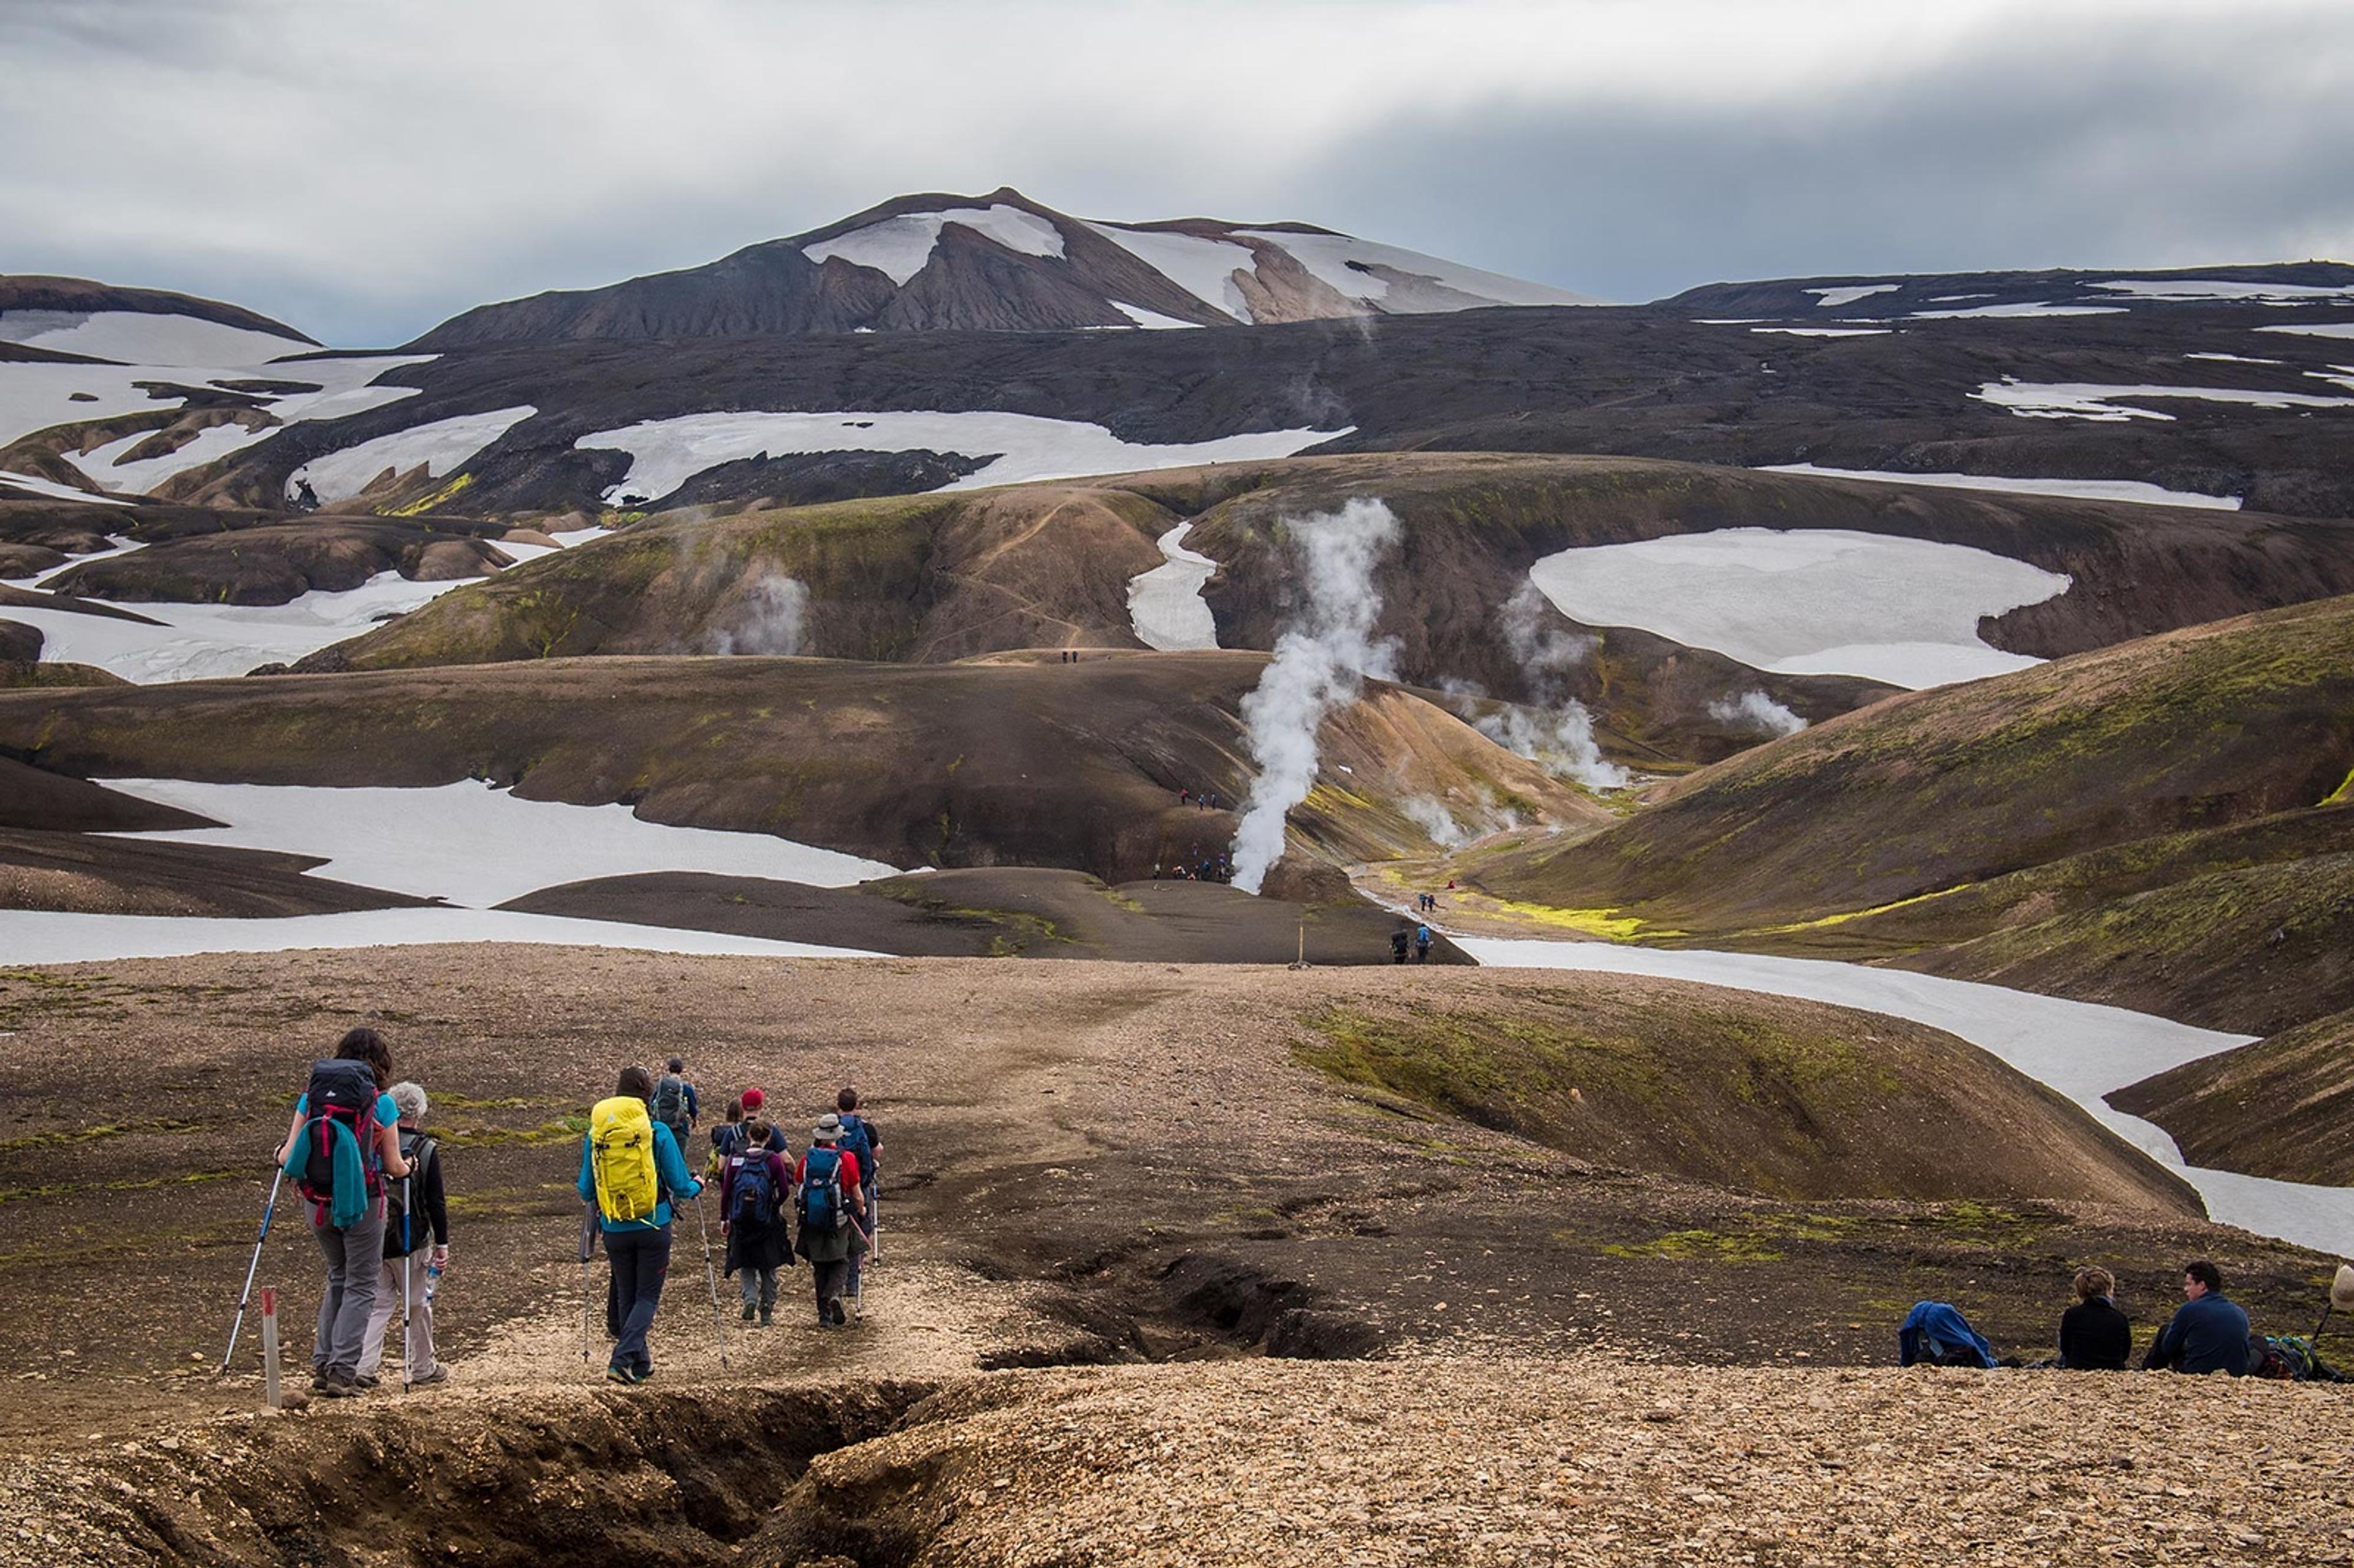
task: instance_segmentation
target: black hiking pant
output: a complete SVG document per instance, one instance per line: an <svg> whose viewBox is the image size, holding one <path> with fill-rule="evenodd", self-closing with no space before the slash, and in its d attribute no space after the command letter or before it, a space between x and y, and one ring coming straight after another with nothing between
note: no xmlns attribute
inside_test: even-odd
<svg viewBox="0 0 2354 1568"><path fill-rule="evenodd" d="M652 1369L647 1340L666 1277L672 1249L672 1233L666 1225L658 1229L607 1231L603 1240L612 1265L615 1301L620 1316L620 1331L611 1357L611 1364L645 1374Z"/></svg>

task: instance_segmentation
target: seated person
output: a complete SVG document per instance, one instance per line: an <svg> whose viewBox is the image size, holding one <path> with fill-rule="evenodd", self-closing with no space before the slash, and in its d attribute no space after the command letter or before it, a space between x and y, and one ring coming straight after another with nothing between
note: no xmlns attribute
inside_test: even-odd
<svg viewBox="0 0 2354 1568"><path fill-rule="evenodd" d="M2115 1277L2108 1270L2095 1266L2080 1269L2073 1277L2073 1290L2079 1300L2063 1313L2060 1325L2058 1366L2071 1370L2125 1370L2128 1362L2132 1335L2129 1320L2114 1304Z"/></svg>
<svg viewBox="0 0 2354 1568"><path fill-rule="evenodd" d="M2223 1296L2220 1270L2208 1259L2196 1259L2183 1266L2184 1303L2153 1342L2142 1363L2144 1370L2169 1369L2187 1373L2223 1372L2236 1377L2248 1372L2250 1323L2244 1311Z"/></svg>

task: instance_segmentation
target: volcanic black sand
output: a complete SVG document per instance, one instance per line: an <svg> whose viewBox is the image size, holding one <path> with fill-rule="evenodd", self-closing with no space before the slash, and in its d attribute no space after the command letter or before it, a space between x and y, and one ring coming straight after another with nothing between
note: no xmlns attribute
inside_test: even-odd
<svg viewBox="0 0 2354 1568"><path fill-rule="evenodd" d="M947 871L832 889L754 878L675 872L600 879L537 890L500 907L528 912L716 931L907 956L1034 958L1243 964L1358 965L1392 962L1391 934L1413 923L1360 902L1302 904L1249 895L1218 883L1158 879L1109 886L1082 873L1014 866ZM1469 963L1445 936L1437 934L1428 962Z"/></svg>

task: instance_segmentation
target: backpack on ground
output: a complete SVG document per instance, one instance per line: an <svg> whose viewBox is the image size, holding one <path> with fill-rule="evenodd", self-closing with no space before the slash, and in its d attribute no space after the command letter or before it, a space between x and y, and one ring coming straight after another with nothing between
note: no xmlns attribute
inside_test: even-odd
<svg viewBox="0 0 2354 1568"><path fill-rule="evenodd" d="M685 1128L689 1119L686 1106L686 1085L679 1075L666 1073L657 1083L652 1099L652 1118L675 1130Z"/></svg>
<svg viewBox="0 0 2354 1568"><path fill-rule="evenodd" d="M652 1218L660 1203L652 1126L646 1104L631 1096L618 1096L598 1102L590 1114L591 1171L600 1213L609 1221L633 1222Z"/></svg>
<svg viewBox="0 0 2354 1568"><path fill-rule="evenodd" d="M387 1259L407 1256L430 1245L430 1222L417 1203L421 1202L429 1163L438 1155L438 1140L427 1133L405 1131L399 1135L401 1153L412 1171L408 1179L385 1181L386 1216L384 1255Z"/></svg>
<svg viewBox="0 0 2354 1568"><path fill-rule="evenodd" d="M2301 1336L2268 1336L2251 1334L2250 1376L2285 1381L2337 1381L2334 1373L2322 1364L2310 1340Z"/></svg>
<svg viewBox="0 0 2354 1568"><path fill-rule="evenodd" d="M727 1218L733 1224L766 1228L773 1226L780 1216L781 1203L770 1155L766 1150L754 1150L733 1155L728 1159L729 1204Z"/></svg>
<svg viewBox="0 0 2354 1568"><path fill-rule="evenodd" d="M286 1167L304 1198L325 1210L329 1225L342 1229L361 1219L383 1191L380 1163L377 1158L379 1088L370 1064L358 1060L336 1059L313 1063L305 1092L305 1122Z"/></svg>
<svg viewBox="0 0 2354 1568"><path fill-rule="evenodd" d="M850 1222L843 1188L843 1160L837 1149L816 1148L810 1150L804 1160L799 1203L800 1220L804 1233L843 1230Z"/></svg>
<svg viewBox="0 0 2354 1568"><path fill-rule="evenodd" d="M839 1117L840 1129L836 1146L843 1153L854 1157L859 1168L863 1183L875 1180L874 1146L872 1131L856 1113L844 1113Z"/></svg>

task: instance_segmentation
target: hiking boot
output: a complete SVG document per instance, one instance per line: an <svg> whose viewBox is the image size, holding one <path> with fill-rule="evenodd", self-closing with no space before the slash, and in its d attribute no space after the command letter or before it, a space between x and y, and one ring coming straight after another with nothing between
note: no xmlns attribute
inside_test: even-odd
<svg viewBox="0 0 2354 1568"><path fill-rule="evenodd" d="M642 1383L652 1380L654 1375L654 1368L650 1364L644 1367L634 1370L631 1374L633 1383Z"/></svg>
<svg viewBox="0 0 2354 1568"><path fill-rule="evenodd" d="M764 1307L759 1309L758 1322L762 1328L772 1326L772 1308Z"/></svg>
<svg viewBox="0 0 2354 1568"><path fill-rule="evenodd" d="M329 1375L324 1368L314 1368L312 1376L312 1391L315 1393L323 1393L329 1385Z"/></svg>
<svg viewBox="0 0 2354 1568"><path fill-rule="evenodd" d="M750 1322L755 1319L756 1309L753 1305L747 1304L742 1307L741 1313L742 1321Z"/></svg>
<svg viewBox="0 0 2354 1568"><path fill-rule="evenodd" d="M377 1374L358 1374L354 1377L353 1381L357 1387L364 1389L373 1389L380 1386L381 1379Z"/></svg>
<svg viewBox="0 0 2354 1568"><path fill-rule="evenodd" d="M334 1398L350 1398L361 1396L363 1390L355 1378L351 1374L332 1370L325 1374L323 1384L318 1391L322 1397Z"/></svg>
<svg viewBox="0 0 2354 1568"><path fill-rule="evenodd" d="M609 1365L606 1374L608 1381L626 1386L632 1384L637 1380L629 1369L617 1365Z"/></svg>
<svg viewBox="0 0 2354 1568"><path fill-rule="evenodd" d="M831 1303L832 1323L836 1326L847 1326L848 1319L840 1298Z"/></svg>
<svg viewBox="0 0 2354 1568"><path fill-rule="evenodd" d="M431 1372L413 1379L410 1385L412 1388L437 1385L447 1382L449 1377L446 1366L437 1365Z"/></svg>

